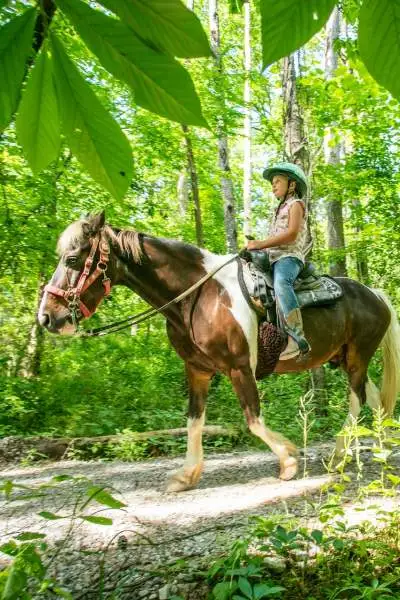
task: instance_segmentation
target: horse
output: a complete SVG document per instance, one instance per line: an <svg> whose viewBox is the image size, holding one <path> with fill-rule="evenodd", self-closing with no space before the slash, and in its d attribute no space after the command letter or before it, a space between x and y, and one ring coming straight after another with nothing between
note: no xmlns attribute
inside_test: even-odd
<svg viewBox="0 0 400 600"><path fill-rule="evenodd" d="M59 263L49 283L44 289L38 313L38 323L52 333L72 335L81 319L90 317L113 286L125 285L162 313L166 320L167 334L175 350L184 361L189 389L187 432L187 451L183 466L169 477L167 491L176 492L196 487L203 469L202 429L205 421L205 405L210 381L217 371L225 374L231 381L251 432L265 442L279 459L281 480L289 480L295 476L298 468L298 453L295 445L282 435L268 428L262 418L255 374L258 348L258 316L245 299L238 281L238 259L225 264L228 258L180 241L156 237L132 230L121 230L105 223L105 216L103 211L70 224L61 235L58 242ZM274 371L277 375L315 368L329 361L345 370L349 381L349 420L356 420L365 401L373 410L381 408L388 416L393 413L400 384L400 360L399 325L394 308L383 292L371 289L351 278L337 278L344 295L331 306L311 307L302 310L305 332L312 351L301 361L295 359L277 362ZM368 364L380 345L383 349L383 375L381 392L367 375ZM209 278L180 302L165 305L204 278L209 273ZM343 450L343 440L338 436L337 451Z"/></svg>

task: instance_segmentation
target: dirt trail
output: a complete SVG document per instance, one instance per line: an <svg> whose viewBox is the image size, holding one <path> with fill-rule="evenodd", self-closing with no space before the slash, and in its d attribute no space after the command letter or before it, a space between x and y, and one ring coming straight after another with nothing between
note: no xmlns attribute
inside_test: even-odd
<svg viewBox="0 0 400 600"><path fill-rule="evenodd" d="M44 532L51 545L50 558L55 549L60 553L53 561L51 571L73 594L74 598L108 598L108 591L117 589L117 598L167 599L175 594L192 599L206 597L204 587L198 584L198 571L206 568L211 556L217 555L245 532L252 515L269 515L284 511L308 519L312 517L305 495L318 500L323 486L330 480L321 460L329 455L332 445L321 445L307 450L307 476L286 483L276 479L278 468L276 457L267 452L239 452L207 456L205 471L197 489L179 494L166 494L164 490L168 473L182 465L182 459L160 459L134 463L65 461L26 467L9 467L0 472L0 478L34 487L47 483L56 475L82 475L97 485L114 489L113 494L128 506L122 510L111 510L94 503L85 508L85 513L113 518L112 526L103 526L77 520L71 530L71 519L48 521L38 516L39 511L49 511L68 516L88 483L65 481L50 489L41 488L40 495L23 501L19 499L0 505L0 529L3 539L24 530ZM100 595L99 566L105 560L104 595ZM370 478L374 478L377 466L369 456L367 472ZM177 573L174 565L183 557L187 561L183 573ZM86 500L82 494L78 506ZM27 494L22 488L18 494Z"/></svg>

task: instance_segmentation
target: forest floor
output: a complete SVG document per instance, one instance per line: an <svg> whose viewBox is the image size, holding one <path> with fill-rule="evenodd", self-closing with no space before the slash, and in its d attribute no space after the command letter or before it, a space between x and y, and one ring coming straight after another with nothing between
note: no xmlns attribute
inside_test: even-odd
<svg viewBox="0 0 400 600"><path fill-rule="evenodd" d="M335 478L328 474L324 465L333 448L333 443L310 447L302 459L298 478L287 483L277 479L278 467L276 458L268 452L244 451L210 455L206 460L204 474L197 489L178 494L168 494L164 491L168 474L182 465L182 458L153 459L140 462L94 462L72 461L48 462L27 466L9 465L0 472L0 478L28 486L34 493L20 487L11 500L0 505L1 542L22 531L45 532L49 546L46 557L51 564L49 571L71 592L74 599L121 598L131 599L166 600L173 597L194 600L207 598L208 590L204 576L211 561L227 550L236 539L247 534L252 515L268 517L284 513L298 517L303 524L312 525L317 517L317 506L326 494L326 485ZM356 499L359 485L354 468L350 466L348 471L352 476L343 497L346 516L351 522L372 519L379 509L390 510L398 504L398 497L368 497L361 512ZM88 481L93 485L103 486L128 506L114 511L92 501L80 514L112 517L112 525L102 526L69 516L85 503ZM363 453L363 485L379 477L380 465L373 461L370 453ZM82 476L88 479L66 480L46 487L56 475ZM47 520L37 515L42 510L69 517L61 520ZM392 457L395 464L400 465L400 452Z"/></svg>

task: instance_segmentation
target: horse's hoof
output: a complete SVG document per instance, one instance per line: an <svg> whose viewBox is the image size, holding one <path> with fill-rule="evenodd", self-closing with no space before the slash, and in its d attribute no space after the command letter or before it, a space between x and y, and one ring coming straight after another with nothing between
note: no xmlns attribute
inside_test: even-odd
<svg viewBox="0 0 400 600"><path fill-rule="evenodd" d="M177 493L185 491L191 489L193 486L189 484L185 481L183 479L179 480L180 479L171 478L168 483L166 488L166 492L169 493Z"/></svg>
<svg viewBox="0 0 400 600"><path fill-rule="evenodd" d="M203 463L201 462L193 468L187 469L182 469L172 474L169 478L167 485L166 491L169 493L175 493L184 491L195 488L201 476L203 468Z"/></svg>
<svg viewBox="0 0 400 600"><path fill-rule="evenodd" d="M279 477L282 480L287 481L292 479L296 475L298 468L298 464L296 458L290 457L281 463L281 469Z"/></svg>

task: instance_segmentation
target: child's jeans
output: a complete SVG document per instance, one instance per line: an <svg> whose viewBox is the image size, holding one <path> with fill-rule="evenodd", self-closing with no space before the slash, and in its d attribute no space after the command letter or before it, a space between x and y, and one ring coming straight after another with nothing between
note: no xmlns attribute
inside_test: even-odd
<svg viewBox="0 0 400 600"><path fill-rule="evenodd" d="M284 257L277 260L273 265L274 288L277 301L279 307L285 317L291 313L291 311L299 307L297 299L293 289L293 285L296 279L303 267L303 263L296 257Z"/></svg>

